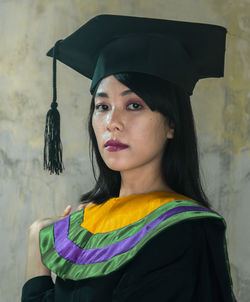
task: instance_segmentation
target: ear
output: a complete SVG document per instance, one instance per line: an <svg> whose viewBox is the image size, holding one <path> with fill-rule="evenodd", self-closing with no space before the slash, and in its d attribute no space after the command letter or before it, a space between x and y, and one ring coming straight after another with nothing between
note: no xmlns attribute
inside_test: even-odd
<svg viewBox="0 0 250 302"><path fill-rule="evenodd" d="M170 128L168 131L167 136L168 139L173 139L174 135L174 128Z"/></svg>

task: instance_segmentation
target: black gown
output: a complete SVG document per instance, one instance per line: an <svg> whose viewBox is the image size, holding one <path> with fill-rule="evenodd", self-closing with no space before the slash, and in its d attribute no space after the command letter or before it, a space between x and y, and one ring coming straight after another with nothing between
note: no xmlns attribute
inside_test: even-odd
<svg viewBox="0 0 250 302"><path fill-rule="evenodd" d="M78 301L85 302L153 302L235 302L229 262L225 234L226 226L221 220L210 217L193 219L185 219L171 225L161 231L147 242L134 256L115 270L103 276L88 278L81 280L72 280L58 276L54 285L51 276L38 276L27 281L24 285L22 291L22 302L74 302Z"/></svg>

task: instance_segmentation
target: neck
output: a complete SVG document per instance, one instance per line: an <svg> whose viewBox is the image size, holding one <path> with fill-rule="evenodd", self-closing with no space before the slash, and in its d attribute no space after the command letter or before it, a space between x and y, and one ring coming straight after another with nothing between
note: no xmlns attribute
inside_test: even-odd
<svg viewBox="0 0 250 302"><path fill-rule="evenodd" d="M133 194L137 194L153 192L160 191L174 192L164 181L160 175L160 173L153 173L153 171L142 171L142 167L139 168L127 171L121 171L121 186L120 190L119 197L128 196Z"/></svg>

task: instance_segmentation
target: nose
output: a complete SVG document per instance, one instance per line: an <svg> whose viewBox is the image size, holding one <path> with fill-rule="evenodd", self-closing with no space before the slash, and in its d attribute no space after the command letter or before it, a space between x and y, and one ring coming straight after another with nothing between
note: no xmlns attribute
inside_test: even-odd
<svg viewBox="0 0 250 302"><path fill-rule="evenodd" d="M122 112L120 112L116 109L114 109L110 111L110 112L107 116L107 129L111 131L114 131L114 129L122 130L123 128L122 116Z"/></svg>

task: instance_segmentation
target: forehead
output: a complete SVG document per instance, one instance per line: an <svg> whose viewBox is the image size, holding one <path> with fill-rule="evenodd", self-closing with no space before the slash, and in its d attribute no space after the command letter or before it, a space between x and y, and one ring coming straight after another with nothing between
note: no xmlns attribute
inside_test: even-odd
<svg viewBox="0 0 250 302"><path fill-rule="evenodd" d="M101 80L98 86L97 91L107 90L110 89L110 90L115 89L128 89L128 87L122 83L117 80L114 76L115 75L109 75Z"/></svg>
<svg viewBox="0 0 250 302"><path fill-rule="evenodd" d="M103 78L99 85L96 92L95 97L108 97L113 93L118 93L122 96L128 95L131 94L135 94L132 90L122 83L117 80L113 75Z"/></svg>

